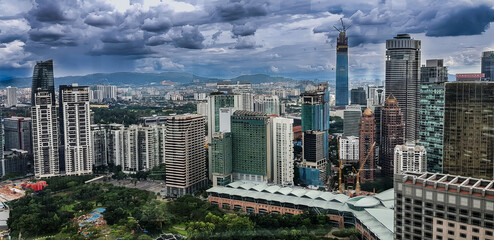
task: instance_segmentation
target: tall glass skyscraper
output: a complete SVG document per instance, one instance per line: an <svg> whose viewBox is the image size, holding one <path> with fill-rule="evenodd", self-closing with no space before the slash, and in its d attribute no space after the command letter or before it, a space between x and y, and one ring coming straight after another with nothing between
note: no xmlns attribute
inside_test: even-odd
<svg viewBox="0 0 494 240"><path fill-rule="evenodd" d="M337 39L337 47L336 52L337 52L336 75L336 106L343 106L348 105L348 94L349 90L348 77L348 38L346 35L346 30L343 26L343 29L341 30Z"/></svg>
<svg viewBox="0 0 494 240"><path fill-rule="evenodd" d="M418 139L419 131L419 119L418 115L419 109L419 84L421 61L421 41L412 39L409 34L399 34L392 39L386 41L386 67L385 86L386 97L394 95L404 116L405 128L405 137L407 141L414 141Z"/></svg>
<svg viewBox="0 0 494 240"><path fill-rule="evenodd" d="M482 56L481 63L481 73L484 73L487 80L488 81L494 81L494 51L485 51Z"/></svg>
<svg viewBox="0 0 494 240"><path fill-rule="evenodd" d="M427 65L421 68L420 99L420 129L419 133L420 141L419 145L425 146L427 153L427 171L442 173L443 139L444 113L444 98L445 84L448 80L447 67L443 66L443 59L434 59L432 60L427 60L426 64Z"/></svg>
<svg viewBox="0 0 494 240"><path fill-rule="evenodd" d="M53 101L52 104L55 104L55 92L54 81L53 64L53 60L48 60L46 61L41 61L37 62L34 68L33 74L31 99L31 103L34 107L35 101L35 94L39 91L47 91L52 94L51 99Z"/></svg>

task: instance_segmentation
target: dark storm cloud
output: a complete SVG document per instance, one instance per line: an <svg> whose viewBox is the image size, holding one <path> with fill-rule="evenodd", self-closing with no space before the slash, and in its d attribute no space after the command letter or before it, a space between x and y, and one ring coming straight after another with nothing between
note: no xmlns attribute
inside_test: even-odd
<svg viewBox="0 0 494 240"><path fill-rule="evenodd" d="M245 36L254 35L257 29L255 25L253 23L249 22L243 25L233 25L232 32L235 37L240 36Z"/></svg>
<svg viewBox="0 0 494 240"><path fill-rule="evenodd" d="M255 40L253 36L247 36L245 37L239 37L237 40L237 42L233 48L236 49L252 49L260 47L262 47L261 45L257 45Z"/></svg>
<svg viewBox="0 0 494 240"><path fill-rule="evenodd" d="M253 17L264 16L268 14L267 4L262 1L246 1L242 0L238 1L232 0L225 4L219 3L216 7L214 11L213 16L217 17L224 21L231 21L238 20L244 18Z"/></svg>
<svg viewBox="0 0 494 240"><path fill-rule="evenodd" d="M29 15L34 17L37 21L42 22L54 23L67 21L75 18L77 16L72 12L77 10L77 3L73 0L64 1L42 0L36 0L33 8L29 13ZM76 7L76 9L71 9L71 7Z"/></svg>
<svg viewBox="0 0 494 240"><path fill-rule="evenodd" d="M131 41L129 42L107 43L103 43L103 44L92 49L89 53L92 55L117 55L132 56L147 55L155 52L144 45L144 42L139 42Z"/></svg>
<svg viewBox="0 0 494 240"><path fill-rule="evenodd" d="M181 30L172 35L172 42L175 47L191 49L200 49L204 48L204 46L203 42L205 39L204 37L199 30L197 26L192 26L189 25L181 27Z"/></svg>
<svg viewBox="0 0 494 240"><path fill-rule="evenodd" d="M169 18L163 17L159 17L157 18L148 18L144 20L144 24L142 25L141 29L151 32L165 32L169 30L172 26L172 23Z"/></svg>
<svg viewBox="0 0 494 240"><path fill-rule="evenodd" d="M432 23L427 30L426 35L427 36L439 37L444 36L477 35L483 33L488 27L490 23L494 21L494 10L490 7L485 5L481 5L476 7L465 8L451 9L451 13L435 22Z"/></svg>

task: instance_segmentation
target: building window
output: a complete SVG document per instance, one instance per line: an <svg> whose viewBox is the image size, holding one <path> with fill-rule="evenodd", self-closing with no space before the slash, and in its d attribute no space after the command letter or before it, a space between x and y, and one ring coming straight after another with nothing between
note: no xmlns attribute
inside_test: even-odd
<svg viewBox="0 0 494 240"><path fill-rule="evenodd" d="M416 189L415 192L415 196L418 197L422 197L422 190L420 189Z"/></svg>
<svg viewBox="0 0 494 240"><path fill-rule="evenodd" d="M448 198L448 202L451 204L456 204L456 196L451 196L451 194Z"/></svg>
<svg viewBox="0 0 494 240"><path fill-rule="evenodd" d="M460 229L462 230L466 230L468 228L464 225L460 225Z"/></svg>
<svg viewBox="0 0 494 240"><path fill-rule="evenodd" d="M443 229L441 228L437 228L436 231L442 233L443 231Z"/></svg>
<svg viewBox="0 0 494 240"><path fill-rule="evenodd" d="M481 201L477 199L473 199L473 207L476 208L480 208L481 206Z"/></svg>
<svg viewBox="0 0 494 240"><path fill-rule="evenodd" d="M455 232L450 230L448 232L449 235L453 235L454 237L455 233Z"/></svg>
<svg viewBox="0 0 494 240"><path fill-rule="evenodd" d="M485 231L485 234L488 236L493 236L493 232L491 231Z"/></svg>
<svg viewBox="0 0 494 240"><path fill-rule="evenodd" d="M468 198L464 197L461 197L460 200L460 204L463 206L468 206Z"/></svg>
<svg viewBox="0 0 494 240"><path fill-rule="evenodd" d="M425 192L426 198L428 200L433 200L433 196L432 192L428 191Z"/></svg>
<svg viewBox="0 0 494 240"><path fill-rule="evenodd" d="M444 202L444 194L442 193L437 193L437 201Z"/></svg>
<svg viewBox="0 0 494 240"><path fill-rule="evenodd" d="M455 226L455 224L453 223L448 223L448 227L450 227L454 228Z"/></svg>

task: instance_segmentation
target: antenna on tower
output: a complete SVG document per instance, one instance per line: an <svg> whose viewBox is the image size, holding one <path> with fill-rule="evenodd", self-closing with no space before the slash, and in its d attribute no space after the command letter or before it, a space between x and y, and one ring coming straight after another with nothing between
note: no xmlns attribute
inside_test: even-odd
<svg viewBox="0 0 494 240"><path fill-rule="evenodd" d="M346 32L346 30L348 30L351 26L350 24L348 27L346 26L345 25L342 18L340 18L341 24L342 25L341 29L335 26L333 26L335 29L341 33L342 32Z"/></svg>

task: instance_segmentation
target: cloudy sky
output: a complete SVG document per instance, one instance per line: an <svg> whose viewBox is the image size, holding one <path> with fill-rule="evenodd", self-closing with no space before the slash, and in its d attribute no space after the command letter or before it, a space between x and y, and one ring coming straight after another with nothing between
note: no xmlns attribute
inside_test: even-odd
<svg viewBox="0 0 494 240"><path fill-rule="evenodd" d="M239 75L260 73L304 79L334 79L336 29L332 28L341 18L351 27L348 31L350 47L350 80L383 78L385 54L384 42L398 33L410 33L413 38L422 40L422 60L433 58L444 58L451 73L480 71L480 55L483 50L494 50L494 29L490 26L494 19L494 1L442 0L347 0L343 1L323 0L232 0L228 1L198 0L56 0L0 0L0 78L30 76L35 61L55 59L55 76L80 75L98 72L138 71L143 72L184 71L203 76L220 77L234 77Z"/></svg>

